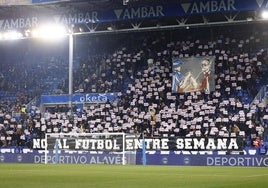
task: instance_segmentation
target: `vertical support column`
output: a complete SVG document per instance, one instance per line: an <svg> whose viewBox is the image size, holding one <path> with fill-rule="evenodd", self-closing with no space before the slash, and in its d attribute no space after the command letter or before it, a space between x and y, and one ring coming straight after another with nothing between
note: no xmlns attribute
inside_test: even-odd
<svg viewBox="0 0 268 188"><path fill-rule="evenodd" d="M59 163L59 143L58 145L59 140L57 139L56 139L54 148L55 150L55 159L54 163L57 164Z"/></svg>
<svg viewBox="0 0 268 188"><path fill-rule="evenodd" d="M146 165L147 164L146 155L146 147L144 135L143 133L142 147L142 161L143 165Z"/></svg>
<svg viewBox="0 0 268 188"><path fill-rule="evenodd" d="M73 87L73 33L70 33L69 36L69 106L71 110L71 114L72 112L72 103Z"/></svg>
<svg viewBox="0 0 268 188"><path fill-rule="evenodd" d="M46 133L45 136L45 143L46 141L45 150L45 164L48 164L48 150L49 152L48 148L48 144L47 139L48 135Z"/></svg>
<svg viewBox="0 0 268 188"><path fill-rule="evenodd" d="M122 165L125 165L126 162L125 149L126 137L124 132L123 135L123 145L122 143L123 147L122 145L123 149L122 152L123 150L123 154L122 159L123 157L122 161Z"/></svg>

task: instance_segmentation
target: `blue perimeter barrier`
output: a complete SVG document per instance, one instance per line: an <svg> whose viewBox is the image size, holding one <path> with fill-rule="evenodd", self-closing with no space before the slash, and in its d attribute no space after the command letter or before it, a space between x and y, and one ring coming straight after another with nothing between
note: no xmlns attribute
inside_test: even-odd
<svg viewBox="0 0 268 188"><path fill-rule="evenodd" d="M223 155L215 153L186 152L182 151L146 151L146 165L169 165L192 166L245 166L264 167L268 167L268 153L261 155L252 150L246 152L246 150L244 154ZM56 158L55 154L50 155L48 159L48 163L53 163L57 160L58 163L71 164L122 164L122 155L114 154L102 152L74 152L76 153L68 152L62 152L62 150L57 158ZM45 156L44 151L35 150L25 153L15 153L5 152L1 151L0 156L0 163L33 163L38 164L45 163ZM132 164L143 165L143 151L135 151L137 152L127 153L126 156L126 160L132 160L127 162L127 164Z"/></svg>

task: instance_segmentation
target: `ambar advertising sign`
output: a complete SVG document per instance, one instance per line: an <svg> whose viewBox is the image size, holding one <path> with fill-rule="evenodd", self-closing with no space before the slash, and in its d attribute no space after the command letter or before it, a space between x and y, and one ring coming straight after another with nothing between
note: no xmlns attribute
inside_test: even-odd
<svg viewBox="0 0 268 188"><path fill-rule="evenodd" d="M93 11L90 7L85 11L77 11L73 13L69 13L67 10L61 14L55 13L48 15L44 12L38 12L38 15L37 15L32 15L25 11L26 16L7 18L0 20L0 30L6 30L28 28L32 28L44 22L53 22L59 24L65 24L69 25L76 24L99 23L106 22L130 20L145 19L183 16L198 14L226 13L229 12L256 11L267 8L268 8L268 2L265 0L198 0L190 0L186 2L160 3L162 4L142 4L139 6L124 6L116 7L111 5L109 9L101 10L100 7ZM7 1L2 0L2 5L15 5L30 4L29 0L12 0L14 1L6 0ZM54 0L33 0L33 4L43 3L60 2ZM39 15L40 14L45 14L45 16Z"/></svg>

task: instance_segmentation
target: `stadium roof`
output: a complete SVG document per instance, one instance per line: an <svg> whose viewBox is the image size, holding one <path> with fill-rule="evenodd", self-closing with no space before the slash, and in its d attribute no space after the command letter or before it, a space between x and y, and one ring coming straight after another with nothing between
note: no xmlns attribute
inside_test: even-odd
<svg viewBox="0 0 268 188"><path fill-rule="evenodd" d="M261 22L265 21L260 16L260 11L268 8L268 4L266 1L254 0L246 0L242 1L236 0L209 0L205 1L193 0L171 0L167 1L163 0L70 0L68 1L64 0L60 1L50 0L32 0L28 4L29 0L19 1L1 1L4 2L14 2L12 3L3 3L0 7L0 30L24 29L28 29L43 21L51 21L74 26L74 33L78 34L97 33L120 32L166 29L177 28L184 28L205 26L229 24L239 24L251 22Z"/></svg>

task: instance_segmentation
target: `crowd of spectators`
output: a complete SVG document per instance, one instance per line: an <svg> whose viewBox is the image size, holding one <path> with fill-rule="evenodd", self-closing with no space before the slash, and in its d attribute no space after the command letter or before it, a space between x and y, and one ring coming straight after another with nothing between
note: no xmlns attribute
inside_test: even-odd
<svg viewBox="0 0 268 188"><path fill-rule="evenodd" d="M18 120L2 105L0 113L1 147L21 145L31 146L32 138L44 138L45 133L62 132L122 132L144 134L148 137L237 137L242 137L247 147L257 146L256 140L268 141L268 110L266 101L254 99L261 85L267 83L265 79L267 67L267 50L264 46L268 33L264 31L249 30L242 35L235 35L235 30L221 33L216 28L213 35L190 35L186 38L175 31L164 31L154 33L145 38L146 34L134 33L137 38L134 44L117 49L113 54L102 56L93 56L80 64L74 75L74 88L79 92L98 92L102 93L118 91L118 101L108 101L104 104L85 105L83 109L77 109L73 111L47 111L42 114L38 107L33 106L29 112L23 112ZM172 61L174 58L206 56L215 56L215 91L209 92L192 92L181 94L171 92ZM67 86L61 86L62 91Z"/></svg>
<svg viewBox="0 0 268 188"><path fill-rule="evenodd" d="M1 102L9 103L11 108L18 105L26 104L36 97L42 94L52 94L54 89L53 85L58 82L62 82L62 78L68 77L68 64L63 54L64 49L62 51L59 47L55 47L59 53L57 55L54 48L51 49L47 46L40 46L31 41L15 41L19 43L6 42L4 46L0 46L1 50L0 79L0 98Z"/></svg>

